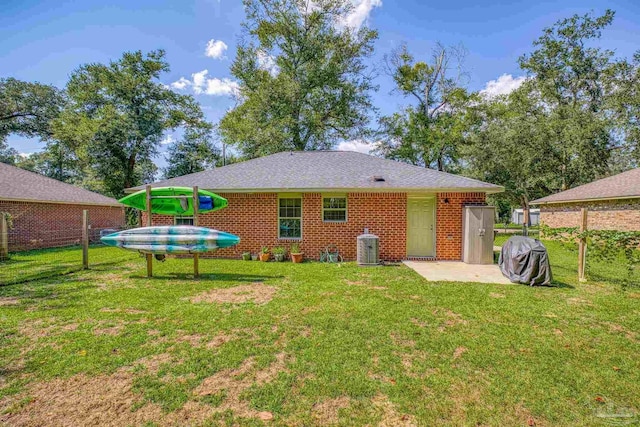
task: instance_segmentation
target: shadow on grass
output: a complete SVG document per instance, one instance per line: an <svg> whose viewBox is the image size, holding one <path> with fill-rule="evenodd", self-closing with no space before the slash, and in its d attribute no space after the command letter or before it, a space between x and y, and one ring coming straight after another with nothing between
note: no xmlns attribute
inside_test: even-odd
<svg viewBox="0 0 640 427"><path fill-rule="evenodd" d="M203 281L203 280L210 281L241 282L263 282L270 279L283 279L284 276L257 275L247 274L215 273L201 273L198 278L194 278L193 273L181 273L177 272L173 273L154 274L152 278L148 278L145 274L136 273L129 276L130 278L135 279L164 280Z"/></svg>

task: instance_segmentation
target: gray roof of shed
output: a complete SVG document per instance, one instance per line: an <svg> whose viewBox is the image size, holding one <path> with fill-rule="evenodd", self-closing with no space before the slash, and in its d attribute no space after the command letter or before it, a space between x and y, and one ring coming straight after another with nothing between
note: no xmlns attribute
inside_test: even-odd
<svg viewBox="0 0 640 427"><path fill-rule="evenodd" d="M339 190L364 191L426 190L443 191L474 191L494 193L503 191L502 187L477 180L356 152L342 151L316 151L298 152L283 152L154 183L153 187L178 186L197 186L201 188L221 192L254 192ZM374 175L384 178L383 182L374 181ZM140 186L130 190L139 190L145 187Z"/></svg>
<svg viewBox="0 0 640 427"><path fill-rule="evenodd" d="M531 202L531 204L540 204L561 203L595 200L610 200L640 197L640 167L612 176L545 197Z"/></svg>
<svg viewBox="0 0 640 427"><path fill-rule="evenodd" d="M32 172L0 162L0 200L8 200L59 203L113 206L123 206L115 199L81 188Z"/></svg>

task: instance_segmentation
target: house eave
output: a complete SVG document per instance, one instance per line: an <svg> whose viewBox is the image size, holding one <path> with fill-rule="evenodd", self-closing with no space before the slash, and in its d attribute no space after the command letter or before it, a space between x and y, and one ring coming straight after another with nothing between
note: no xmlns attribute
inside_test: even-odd
<svg viewBox="0 0 640 427"><path fill-rule="evenodd" d="M105 203L87 202L61 201L40 200L30 199L10 198L0 197L0 202L12 202L29 203L52 204L76 205L85 206L92 206L111 207L124 208L124 205L117 203L109 204Z"/></svg>
<svg viewBox="0 0 640 427"><path fill-rule="evenodd" d="M631 199L640 199L640 195L634 195L632 196L627 196L607 197L593 198L581 199L565 200L543 201L533 201L529 203L532 205L538 205L561 204L570 204L583 203L603 201L626 200Z"/></svg>
<svg viewBox="0 0 640 427"><path fill-rule="evenodd" d="M401 192L424 193L441 193L450 192L459 193L480 192L490 194L494 194L504 192L504 187L498 186L488 188L478 187L471 187L467 188L457 187L448 188L440 187L436 188L424 187L397 187L375 188L358 187L352 188L263 188L259 189L253 188L235 188L231 189L219 188L208 188L204 185L199 187L211 192L222 193L281 193L285 192L308 193L328 193L333 192L356 193L397 193ZM140 189L130 188L125 190L126 193L134 193L142 190Z"/></svg>

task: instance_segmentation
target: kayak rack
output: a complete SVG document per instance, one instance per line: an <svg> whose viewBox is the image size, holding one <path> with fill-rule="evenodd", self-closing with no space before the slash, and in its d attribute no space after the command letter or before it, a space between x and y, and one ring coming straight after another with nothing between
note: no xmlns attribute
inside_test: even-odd
<svg viewBox="0 0 640 427"><path fill-rule="evenodd" d="M151 187L148 183L146 186L146 210L147 216L146 220L148 228L152 226L152 205L151 201L155 199L186 199L193 198L193 226L198 226L199 202L198 186L194 186L192 196L179 195L173 196L152 196ZM153 277L153 254L146 254L147 272L147 277ZM199 253L193 253L193 261L194 279L199 277Z"/></svg>

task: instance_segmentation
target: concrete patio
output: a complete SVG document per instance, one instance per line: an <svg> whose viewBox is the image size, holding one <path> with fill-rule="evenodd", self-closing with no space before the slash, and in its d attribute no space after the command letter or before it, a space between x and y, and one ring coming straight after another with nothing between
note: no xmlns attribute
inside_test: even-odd
<svg viewBox="0 0 640 427"><path fill-rule="evenodd" d="M461 262L449 261L402 261L405 265L412 269L425 278L430 281L465 282L487 283L494 284L510 284L511 282L503 276L497 265L472 265Z"/></svg>

